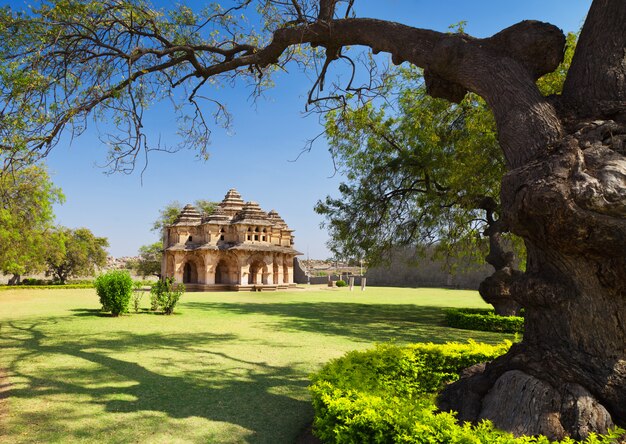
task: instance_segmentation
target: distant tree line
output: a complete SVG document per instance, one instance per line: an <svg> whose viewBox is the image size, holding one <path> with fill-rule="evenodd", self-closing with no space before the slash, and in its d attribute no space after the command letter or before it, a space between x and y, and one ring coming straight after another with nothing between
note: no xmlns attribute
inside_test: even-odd
<svg viewBox="0 0 626 444"><path fill-rule="evenodd" d="M106 264L108 242L106 238L96 236L87 228L73 229L55 225L53 207L57 203L63 203L65 199L61 189L53 185L46 168L42 165L33 165L0 174L0 272L10 276L9 285L19 285L22 276L44 272L55 281L64 284L69 278L94 274L97 268Z"/></svg>

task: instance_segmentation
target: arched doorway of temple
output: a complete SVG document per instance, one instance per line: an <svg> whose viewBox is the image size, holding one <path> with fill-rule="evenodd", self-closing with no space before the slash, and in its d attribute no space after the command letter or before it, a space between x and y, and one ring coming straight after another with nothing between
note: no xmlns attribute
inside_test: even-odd
<svg viewBox="0 0 626 444"><path fill-rule="evenodd" d="M258 259L253 261L250 265L248 279L248 284L258 285L263 284L267 284L267 276L268 274L267 269L267 265L261 260Z"/></svg>
<svg viewBox="0 0 626 444"><path fill-rule="evenodd" d="M231 268L226 260L222 259L218 263L215 269L215 284L229 284L233 283L231 277Z"/></svg>
<svg viewBox="0 0 626 444"><path fill-rule="evenodd" d="M195 263L191 262L186 262L184 267L183 276L183 283L197 283L198 281L197 267L196 267Z"/></svg>

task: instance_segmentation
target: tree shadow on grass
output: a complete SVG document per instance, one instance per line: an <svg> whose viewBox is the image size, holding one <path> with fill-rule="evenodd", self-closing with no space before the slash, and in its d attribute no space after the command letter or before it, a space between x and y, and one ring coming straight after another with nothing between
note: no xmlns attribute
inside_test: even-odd
<svg viewBox="0 0 626 444"><path fill-rule="evenodd" d="M205 302L186 302L185 307L201 310L233 312L244 315L268 315L266 324L285 330L311 332L335 336L344 336L360 342L383 342L387 341L410 342L431 342L440 343L452 341L464 341L471 338L479 341L500 342L504 335L498 334L449 328L445 324L445 308L441 307L406 304L365 304L340 302L290 303L227 303Z"/></svg>
<svg viewBox="0 0 626 444"><path fill-rule="evenodd" d="M114 317L110 312L106 312L99 309L78 308L76 309L70 309L69 311L74 313L73 316L80 317ZM141 308L137 313L134 310L127 312L121 314L121 316L136 315L156 315L161 316L166 315L161 311L155 311L145 308ZM177 316L183 314L175 310L175 312L167 316Z"/></svg>
<svg viewBox="0 0 626 444"><path fill-rule="evenodd" d="M78 309L72 309L69 311L74 312L75 312L74 316L85 317L111 317L111 314L103 311L99 309L89 309L82 308Z"/></svg>
<svg viewBox="0 0 626 444"><path fill-rule="evenodd" d="M205 349L201 352L229 365L225 367L217 364L179 375L151 370L137 363L111 357L116 353L132 352L137 347L157 347L178 352L187 350L197 358L199 345L239 340L235 335L219 335L208 333L177 335L158 334L142 335L124 334L124 337L103 338L97 335L68 338L62 342L43 333L40 323L12 323L3 325L2 341L20 349L20 353L9 369L10 376L20 382L10 389L8 395L12 397L48 399L56 395L69 396L79 402L102 405L105 411L116 414L115 421L123 423L119 415L137 412L145 413L160 412L174 419L198 417L242 427L248 430L245 443L293 442L300 425L284 420L284 414L308 419L313 416L311 404L276 392L303 392L308 383L302 372L289 366L281 367L247 361ZM22 362L59 355L80 359L88 365L57 368L43 372L38 370L22 371ZM91 425L88 432L69 428L61 431L61 438L68 441L87 436L91 439L109 439L120 440L125 430L111 431L112 424L102 420L101 431ZM45 424L49 427L64 428L59 424L57 411L21 412L19 421L25 424ZM75 415L74 421L81 421L79 408L64 414ZM178 364L165 359L164 366ZM127 438L137 441L137 437L130 434ZM163 426L161 419L156 427ZM116 428L124 424L113 424ZM205 435L203 441L211 438Z"/></svg>

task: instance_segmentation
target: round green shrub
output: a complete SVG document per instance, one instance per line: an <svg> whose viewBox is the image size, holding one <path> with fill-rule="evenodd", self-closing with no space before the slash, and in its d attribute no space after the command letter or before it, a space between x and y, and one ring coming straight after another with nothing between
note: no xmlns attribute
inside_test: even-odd
<svg viewBox="0 0 626 444"><path fill-rule="evenodd" d="M113 316L119 316L120 314L128 311L128 307L132 296L133 282L128 271L114 270L101 275L97 277L94 283L103 311L110 311Z"/></svg>
<svg viewBox="0 0 626 444"><path fill-rule="evenodd" d="M343 287L347 286L347 283L343 280L340 280L336 281L336 286L339 287Z"/></svg>

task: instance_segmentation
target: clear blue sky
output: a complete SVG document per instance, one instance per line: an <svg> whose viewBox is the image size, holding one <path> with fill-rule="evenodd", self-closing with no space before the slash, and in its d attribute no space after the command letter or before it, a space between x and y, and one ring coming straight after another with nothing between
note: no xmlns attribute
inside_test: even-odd
<svg viewBox="0 0 626 444"><path fill-rule="evenodd" d="M329 254L326 248L327 234L318 226L322 220L312 209L316 202L328 194L336 195L340 177L333 177L333 164L324 141L320 140L309 153L304 154L294 162L307 140L321 132L317 116L304 117L303 111L310 80L294 70L276 77L276 86L266 94L265 98L253 103L248 99L249 91L242 88L224 90L219 93L234 117L233 126L229 133L219 129L214 130L210 151L211 157L207 162L197 161L193 152L186 151L175 154L153 153L142 179L139 171L131 175L105 175L97 164L104 162L106 149L99 140L93 128L71 143L60 144L46 160L55 182L66 194L66 203L56 208L57 222L68 227L87 227L97 235L108 237L110 245L109 252L114 256L135 255L139 246L156 241L159 237L149 229L160 208L174 199L184 204L198 199L221 200L229 188L237 188L245 200L256 200L264 210L276 209L295 232L297 249L313 258L327 258ZM446 31L449 25L463 20L467 21L466 33L480 37L488 36L523 19L537 19L555 24L566 32L580 29L591 0L538 0L514 1L492 0L469 1L391 0L356 0L357 15L393 20L414 26ZM172 113L160 106L148 118L148 132L152 140L172 140L176 128ZM21 1L3 2L18 7L25 4ZM188 5L194 7L204 3L188 1ZM167 0L158 4L171 4Z"/></svg>

